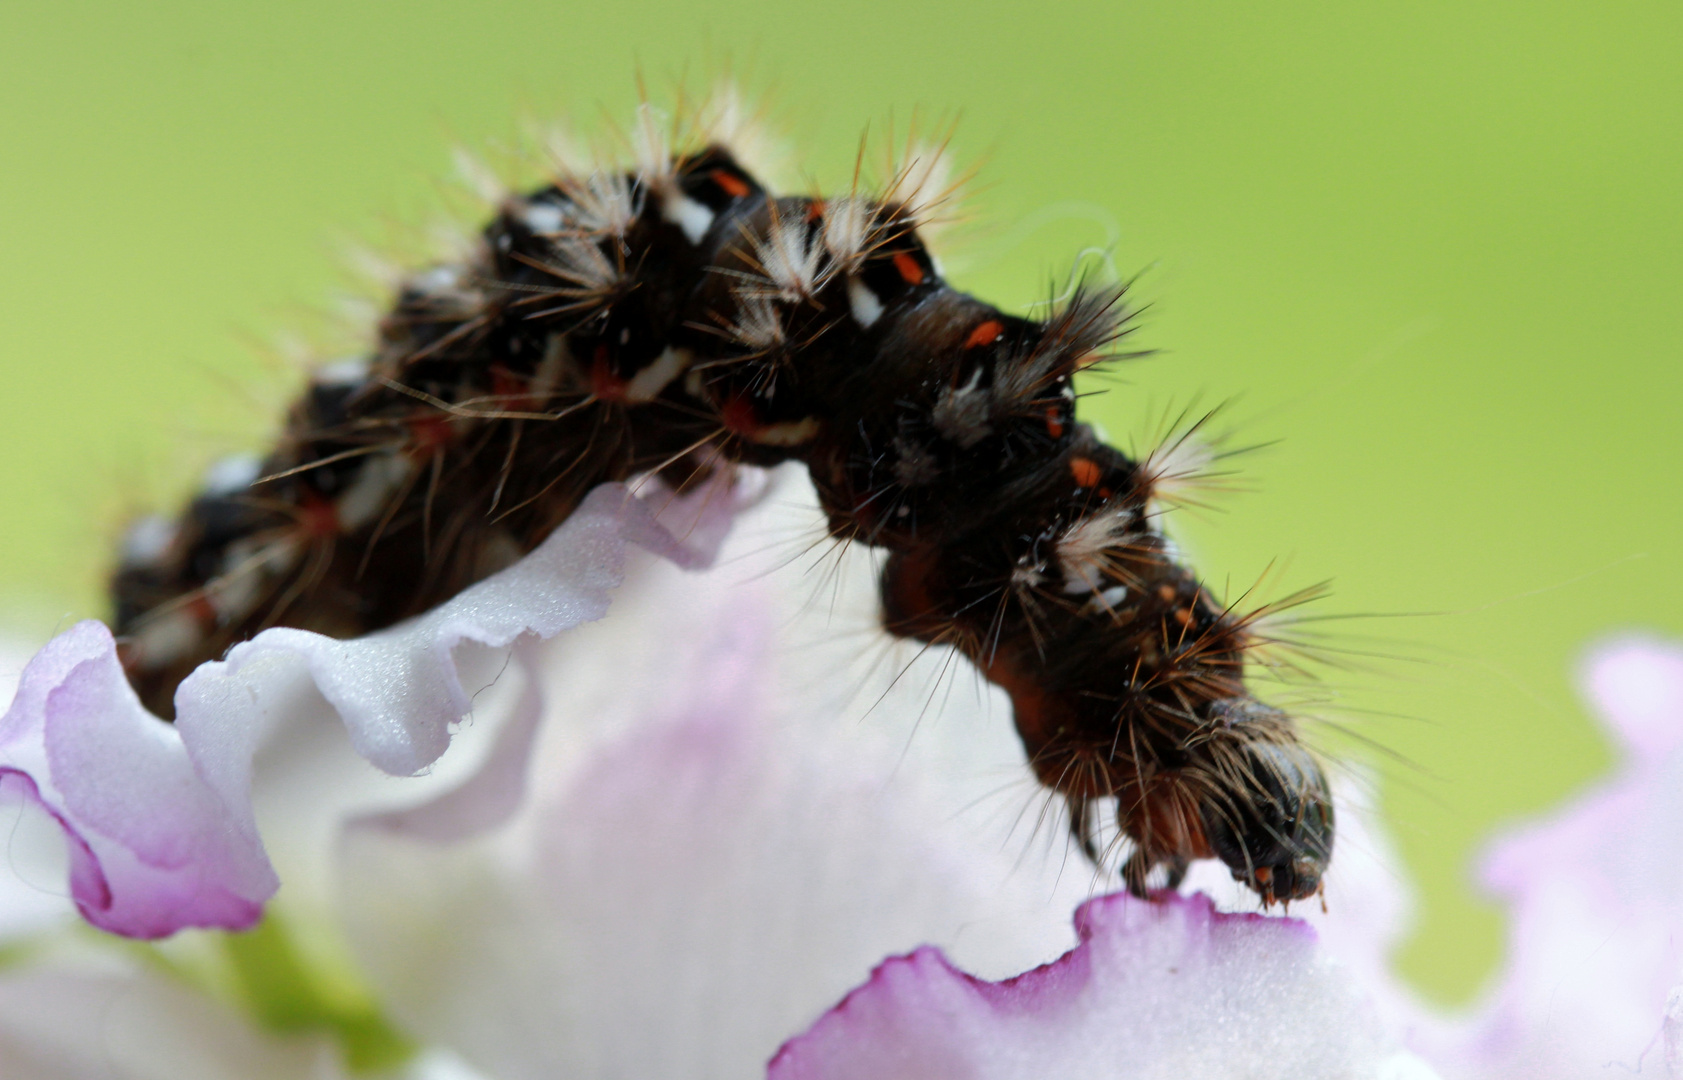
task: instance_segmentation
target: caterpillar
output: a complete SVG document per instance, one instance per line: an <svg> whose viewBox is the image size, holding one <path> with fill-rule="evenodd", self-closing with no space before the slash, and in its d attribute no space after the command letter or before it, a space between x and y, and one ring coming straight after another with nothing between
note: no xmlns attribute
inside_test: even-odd
<svg viewBox="0 0 1683 1080"><path fill-rule="evenodd" d="M1288 717L1246 690L1245 656L1259 641L1254 618L1224 607L1180 561L1158 525L1160 501L1188 466L1172 449L1134 461L1075 418L1074 376L1106 360L1133 325L1124 287L1078 287L1044 320L1013 316L947 285L920 234L937 200L926 164L901 170L882 190L826 198L774 196L740 163L729 139L702 123L667 128L646 104L638 116L634 165L561 170L542 186L505 197L467 255L404 279L366 358L316 370L268 456L220 463L178 519L147 518L132 528L110 586L124 667L143 703L168 718L175 687L193 667L273 624L350 637L417 615L537 546L597 484L655 474L679 488L715 471L796 461L807 468L834 537L887 551L880 587L883 628L896 637L955 648L1008 694L1030 769L1067 807L1072 840L1101 867L1099 814L1110 810L1130 850L1119 873L1138 896L1178 886L1192 859L1218 858L1267 905L1316 895L1331 854L1335 822L1326 778Z"/></svg>

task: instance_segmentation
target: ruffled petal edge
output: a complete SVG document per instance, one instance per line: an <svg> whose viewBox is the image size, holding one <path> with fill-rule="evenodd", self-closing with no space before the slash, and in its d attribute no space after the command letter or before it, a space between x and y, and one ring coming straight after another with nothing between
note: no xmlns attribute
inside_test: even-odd
<svg viewBox="0 0 1683 1080"><path fill-rule="evenodd" d="M640 496L621 484L601 484L533 553L418 618L348 642L292 628L271 628L190 674L177 690L173 725L147 713L126 681L110 630L96 620L79 623L44 646L26 666L11 707L0 720L0 785L42 808L61 827L70 848L70 892L83 917L101 929L130 937L155 939L189 926L243 929L255 924L279 883L262 843L251 801L253 759L264 740L294 715L300 694L312 685L341 718L358 753L387 773L407 776L425 769L448 748L453 726L472 709L452 653L466 641L502 649L527 634L547 638L603 615L623 576L628 542L689 568L709 564L745 496L725 471L691 493L679 496L654 483Z"/></svg>

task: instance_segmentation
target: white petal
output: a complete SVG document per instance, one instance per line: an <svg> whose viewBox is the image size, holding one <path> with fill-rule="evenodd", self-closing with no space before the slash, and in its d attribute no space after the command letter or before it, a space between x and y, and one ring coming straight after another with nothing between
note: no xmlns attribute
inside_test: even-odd
<svg viewBox="0 0 1683 1080"><path fill-rule="evenodd" d="M50 642L26 666L10 709L0 720L0 788L44 808L61 825L69 845L71 892L85 917L106 930L137 937L164 936L184 926L246 927L254 923L278 883L261 841L251 800L253 759L272 731L324 699L344 724L355 750L388 773L410 774L429 766L448 746L452 726L473 708L453 654L464 643L503 648L526 633L547 637L602 615L620 580L628 541L688 566L707 562L727 526L736 501L724 476L681 500L660 489L636 499L622 485L602 485L531 555L416 619L379 633L345 642L290 628L270 629L191 673L176 692L177 722L169 725L145 712L125 680L109 631L95 621L82 623Z"/></svg>
<svg viewBox="0 0 1683 1080"><path fill-rule="evenodd" d="M879 645L871 566L851 566L845 598L809 603L809 585L791 598L761 578L807 547L821 520L809 502L794 521L772 508L733 541L715 572L686 576L644 565L605 621L546 647L540 675L549 704L529 782L534 801L505 826L471 842L447 843L417 826L434 808L366 820L346 836L341 864L350 935L389 1008L421 1038L450 1046L487 1074L507 1080L565 1075L704 1076L755 1075L782 1041L811 1022L886 955L936 941L974 968L1002 977L1055 957L1072 943L1066 915L1094 886L1089 868L1067 858L1063 839L1029 835L1039 808L1002 698L967 675L929 684L946 659L928 655L874 711L871 704L900 670L898 661L875 665L862 653Z"/></svg>

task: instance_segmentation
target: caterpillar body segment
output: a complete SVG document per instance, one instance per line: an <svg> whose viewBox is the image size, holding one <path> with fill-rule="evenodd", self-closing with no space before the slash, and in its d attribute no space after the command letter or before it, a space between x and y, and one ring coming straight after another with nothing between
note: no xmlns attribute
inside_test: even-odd
<svg viewBox="0 0 1683 1080"><path fill-rule="evenodd" d="M467 259L427 269L403 282L368 359L323 367L290 411L282 440L264 460L223 462L176 522L148 519L133 529L112 587L126 670L147 706L169 716L174 688L193 667L272 624L344 636L366 633L426 610L534 548L600 483L659 473L678 485L706 471L797 460L808 468L834 535L890 552L881 584L885 627L894 635L957 648L1008 694L1034 775L1068 804L1073 839L1101 862L1095 815L1109 805L1131 849L1121 873L1135 892L1177 883L1191 859L1218 857L1268 904L1315 894L1330 854L1334 827L1325 778L1284 715L1254 700L1244 683L1248 620L1222 607L1175 557L1157 526L1159 489L1184 478L1107 446L1076 418L1072 376L1098 361L1128 327L1121 290L1080 291L1045 321L1017 318L947 286L918 234L920 201L903 191L822 199L772 196L718 143L675 155L643 153L635 170L577 173L505 200Z"/></svg>

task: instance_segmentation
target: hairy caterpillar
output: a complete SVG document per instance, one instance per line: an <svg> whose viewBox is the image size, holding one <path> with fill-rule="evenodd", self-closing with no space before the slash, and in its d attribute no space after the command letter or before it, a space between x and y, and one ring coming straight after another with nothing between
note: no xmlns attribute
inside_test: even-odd
<svg viewBox="0 0 1683 1080"><path fill-rule="evenodd" d="M125 669L146 705L169 716L174 688L193 667L272 624L352 637L420 613L534 548L600 483L654 473L679 486L715 470L796 460L808 467L834 536L887 550L882 623L893 635L956 647L1008 694L1033 773L1067 802L1073 838L1099 863L1094 814L1109 800L1132 850L1121 871L1132 891L1178 884L1190 860L1217 856L1268 904L1314 895L1330 855L1334 825L1326 781L1286 716L1246 692L1243 659L1256 640L1249 620L1216 603L1157 530L1154 502L1187 466L1172 451L1134 462L1075 420L1071 380L1128 331L1122 289L1079 290L1044 322L1010 316L945 284L918 234L930 202L928 167L902 171L880 194L781 198L767 193L714 131L666 132L644 106L634 168L566 171L541 188L506 198L469 257L412 275L401 287L368 359L318 370L267 459L224 463L176 523L151 518L132 530L112 586Z"/></svg>

